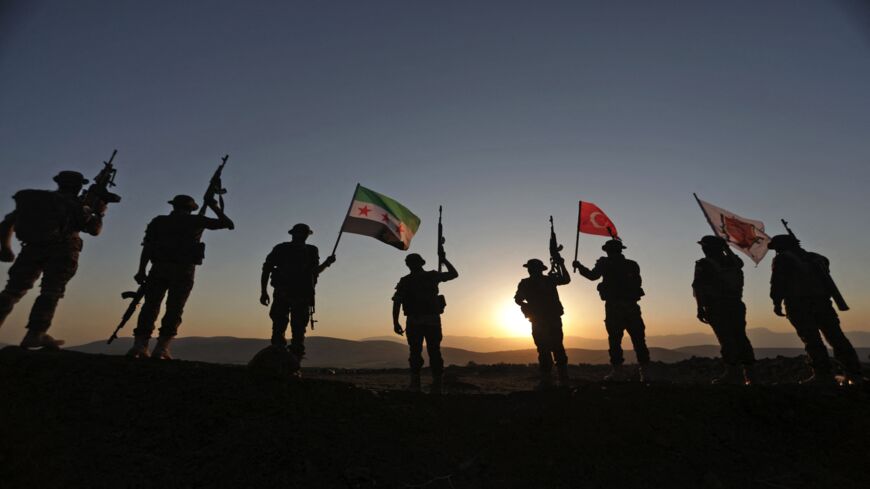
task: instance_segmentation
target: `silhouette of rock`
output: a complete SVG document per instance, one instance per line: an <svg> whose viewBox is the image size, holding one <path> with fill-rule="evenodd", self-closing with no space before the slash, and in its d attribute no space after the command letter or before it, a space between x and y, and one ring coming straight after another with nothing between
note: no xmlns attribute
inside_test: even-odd
<svg viewBox="0 0 870 489"><path fill-rule="evenodd" d="M298 357L292 353L285 347L271 345L259 351L250 361L248 365L249 370L255 375L267 378L285 379L289 378L299 371L300 367L300 361Z"/></svg>

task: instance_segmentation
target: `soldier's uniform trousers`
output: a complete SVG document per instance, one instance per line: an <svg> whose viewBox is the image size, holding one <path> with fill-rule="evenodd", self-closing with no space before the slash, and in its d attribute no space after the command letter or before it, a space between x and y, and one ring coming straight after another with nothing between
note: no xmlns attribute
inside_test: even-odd
<svg viewBox="0 0 870 489"><path fill-rule="evenodd" d="M419 373L423 366L424 362L422 355L424 340L425 343L433 376L439 377L443 371L443 360L440 349L442 338L441 318L439 314L430 314L426 315L412 315L407 317L406 324L406 336L410 351L409 364L411 372Z"/></svg>
<svg viewBox="0 0 870 489"><path fill-rule="evenodd" d="M785 303L788 318L803 342L812 368L821 372L829 372L831 368L830 358L821 336L822 334L833 350L834 356L843 366L848 373L859 374L861 370L859 358L854 348L841 329L839 318L833 307L830 299L826 297L802 297L793 299L786 299Z"/></svg>
<svg viewBox="0 0 870 489"><path fill-rule="evenodd" d="M41 275L40 292L33 305L28 322L27 328L36 332L44 332L49 329L59 301L64 296L66 285L76 273L78 266L78 260L82 247L82 240L76 237L60 243L46 244L27 244L23 246L16 260L9 270L6 287L0 294L0 326L18 301L30 290Z"/></svg>
<svg viewBox="0 0 870 489"><path fill-rule="evenodd" d="M624 334L627 332L630 338L639 364L645 364L650 361L649 352L645 342L645 326L641 314L641 310L637 302L617 300L606 300L605 305L605 324L608 335L610 361L611 365L618 366L624 363L623 349L621 345Z"/></svg>
<svg viewBox="0 0 870 489"><path fill-rule="evenodd" d="M147 279L144 297L144 302L139 313L137 327L134 331L135 336L151 337L164 297L166 297L166 305L159 332L159 337L174 337L182 321L183 310L194 284L195 272L195 265L168 263L158 263L153 264Z"/></svg>
<svg viewBox="0 0 870 489"><path fill-rule="evenodd" d="M567 355L563 343L563 334L561 317L557 315L549 316L531 317L533 339L537 350L538 356L539 367L542 373L549 374L552 370L554 361L558 369L565 369L567 366Z"/></svg>
<svg viewBox="0 0 870 489"><path fill-rule="evenodd" d="M721 299L707 306L707 319L720 344L722 360L728 365L751 364L755 361L753 348L746 334L746 309L744 303L738 299Z"/></svg>
<svg viewBox="0 0 870 489"><path fill-rule="evenodd" d="M272 344L286 345L285 334L289 323L291 331L290 351L301 359L305 353L305 347L304 343L306 330L311 317L311 309L312 303L311 299L292 294L288 289L281 287L275 287L270 310L270 317L273 323Z"/></svg>

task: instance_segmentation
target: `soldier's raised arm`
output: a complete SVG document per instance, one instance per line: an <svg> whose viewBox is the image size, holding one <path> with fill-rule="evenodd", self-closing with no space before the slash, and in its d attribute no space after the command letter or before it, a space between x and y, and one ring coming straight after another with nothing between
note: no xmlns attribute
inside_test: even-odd
<svg viewBox="0 0 870 489"><path fill-rule="evenodd" d="M234 223L224 212L217 203L217 202L213 200L205 204L216 213L217 219L205 218L205 228L211 230L227 229L232 230L235 228Z"/></svg>
<svg viewBox="0 0 870 489"><path fill-rule="evenodd" d="M572 263L575 270L582 276L590 281L594 281L599 279L602 277L604 269L604 260L600 258L592 269L589 269L576 260Z"/></svg>
<svg viewBox="0 0 870 489"><path fill-rule="evenodd" d="M439 274L439 281L444 282L449 281L458 278L459 274L455 267L446 259L446 255L440 260L447 269L447 271Z"/></svg>

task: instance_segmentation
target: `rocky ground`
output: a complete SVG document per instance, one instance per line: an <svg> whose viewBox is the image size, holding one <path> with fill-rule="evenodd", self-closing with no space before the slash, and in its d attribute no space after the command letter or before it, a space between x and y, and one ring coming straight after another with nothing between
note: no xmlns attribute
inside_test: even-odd
<svg viewBox="0 0 870 489"><path fill-rule="evenodd" d="M865 388L808 388L794 383L806 370L800 358L760 361L759 374L765 385L750 388L709 386L705 381L720 368L715 360L697 359L656 367L656 382L605 384L596 381L607 371L604 366L572 366L573 389L533 393L534 369L527 366L472 366L448 369L446 395L409 394L395 389L406 384L406 373L399 370L371 371L306 370L300 381L269 380L252 376L245 367L179 361L155 362L69 352L26 352L10 346L0 352L0 486L7 488L77 487L190 488L206 487L475 488L617 488L774 488L870 487L870 395Z"/></svg>

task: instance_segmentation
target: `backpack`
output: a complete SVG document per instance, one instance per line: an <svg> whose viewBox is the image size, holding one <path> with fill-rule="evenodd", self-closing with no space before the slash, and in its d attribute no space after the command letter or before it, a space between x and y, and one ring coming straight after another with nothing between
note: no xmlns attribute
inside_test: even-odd
<svg viewBox="0 0 870 489"><path fill-rule="evenodd" d="M16 193L13 198L16 203L15 233L18 239L25 243L35 244L59 242L70 234L72 219L68 204L61 195L54 191L40 190L23 190Z"/></svg>

